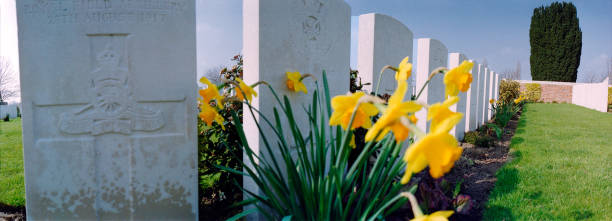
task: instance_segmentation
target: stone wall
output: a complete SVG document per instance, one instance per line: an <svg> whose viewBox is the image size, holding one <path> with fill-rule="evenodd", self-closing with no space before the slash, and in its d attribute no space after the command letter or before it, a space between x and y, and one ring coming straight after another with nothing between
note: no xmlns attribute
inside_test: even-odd
<svg viewBox="0 0 612 221"><path fill-rule="evenodd" d="M541 102L571 103L572 99L572 91L573 85L570 83L554 82L546 83L548 82L532 82L540 84L541 88ZM520 92L524 92L526 89L525 85L529 83L521 83Z"/></svg>
<svg viewBox="0 0 612 221"><path fill-rule="evenodd" d="M533 83L541 84L541 101L544 102L570 103L604 112L607 112L607 85L608 79L606 79L600 83L580 83L562 82L540 81L534 81L522 80L518 81L521 85L520 90L522 92L526 90L526 84Z"/></svg>

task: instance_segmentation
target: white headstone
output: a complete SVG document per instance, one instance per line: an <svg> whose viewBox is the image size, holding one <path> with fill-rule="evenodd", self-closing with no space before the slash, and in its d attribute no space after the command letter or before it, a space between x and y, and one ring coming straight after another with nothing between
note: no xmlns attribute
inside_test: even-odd
<svg viewBox="0 0 612 221"><path fill-rule="evenodd" d="M105 220L198 219L197 136L195 22L195 0L147 1L106 0L102 1L54 1L21 0L17 2L23 110L23 138L27 213L29 220Z"/></svg>
<svg viewBox="0 0 612 221"><path fill-rule="evenodd" d="M487 100L495 99L495 89L494 89L496 81L495 80L495 72L491 71L489 76L488 91L489 95ZM487 116L487 121L491 119L492 119L492 115L494 114L492 110L492 104L488 103Z"/></svg>
<svg viewBox="0 0 612 221"><path fill-rule="evenodd" d="M500 94L499 88L500 80L500 76L501 75L497 74L495 76L495 85L494 89L495 97L494 99L497 100L499 99L499 92Z"/></svg>
<svg viewBox="0 0 612 221"><path fill-rule="evenodd" d="M464 136L465 132L466 119L469 117L466 111L467 109L467 103L468 99L467 97L467 93L461 91L458 95L460 99L456 104L450 107L451 111L463 113L464 116L461 120L450 132L452 134L456 137L457 140L462 140ZM451 69L456 67L460 65L464 61L468 59L464 54L458 53L449 53L449 61L448 68Z"/></svg>
<svg viewBox="0 0 612 221"><path fill-rule="evenodd" d="M467 121L466 124L466 131L472 131L476 129L478 125L477 123L477 119L478 95L479 87L478 89L478 84L480 76L479 68L482 66L475 61L471 60L474 64L474 65L471 71L473 80L467 93L466 92L467 96L466 115L465 117Z"/></svg>
<svg viewBox="0 0 612 221"><path fill-rule="evenodd" d="M408 28L399 21L390 16L374 13L359 15L358 60L358 67L359 75L363 83L372 83L363 87L368 91L374 92L377 86L380 70L387 65L397 66L404 57L409 56L412 62L413 44L413 34ZM383 74L378 93L381 94L392 94L396 87L395 72L389 69ZM411 94L405 96L409 98Z"/></svg>
<svg viewBox="0 0 612 221"><path fill-rule="evenodd" d="M478 100L479 98L478 107L478 123L477 128L478 128L483 125L484 121L485 113L486 107L487 109L488 100L486 100L486 84L485 84L488 71L487 67L483 65L481 65L480 69L479 86L478 95L479 93Z"/></svg>
<svg viewBox="0 0 612 221"><path fill-rule="evenodd" d="M349 91L350 39L350 6L342 0L251 0L243 2L243 32L244 74L246 84L252 84L259 81L266 81L273 87L280 96L287 95L292 103L296 120L298 125L308 125L308 119L301 106L312 103L312 93L315 88L314 80L310 78L304 80L309 94L290 92L286 87L286 71L296 71L313 74L320 82L322 87L322 71L326 71L332 97L341 94L345 94ZM244 119L244 127L250 147L257 153L265 153L265 146L254 120L262 122L262 134L273 134L259 116L253 117L245 110ZM266 87L255 88L259 96L253 99L252 105L268 118L273 120L273 107L279 107L270 90ZM245 188L256 193L260 193L254 182L246 176L243 182ZM274 134L267 137L273 140Z"/></svg>
<svg viewBox="0 0 612 221"><path fill-rule="evenodd" d="M417 43L417 49L416 80L416 91L417 95L424 84L427 82L429 75L432 71L439 67L447 67L448 50L443 44L443 43L435 39L427 38L420 38ZM443 102L445 98L445 88L442 74L436 74L431 80L428 86L423 91L418 100L419 101L429 104L433 104L439 102ZM417 126L424 131L429 131L429 127L430 123L427 120L427 110L423 109L415 114L418 119Z"/></svg>

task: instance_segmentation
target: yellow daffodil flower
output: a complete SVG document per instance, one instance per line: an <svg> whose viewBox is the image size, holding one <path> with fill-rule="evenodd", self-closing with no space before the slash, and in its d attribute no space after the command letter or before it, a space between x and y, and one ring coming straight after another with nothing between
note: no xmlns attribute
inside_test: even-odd
<svg viewBox="0 0 612 221"><path fill-rule="evenodd" d="M450 96L457 96L459 91L466 92L469 88L472 81L472 75L469 73L473 66L473 63L468 61L463 61L458 67L454 68L446 73L444 77L444 83L446 87L445 93L447 97Z"/></svg>
<svg viewBox="0 0 612 221"><path fill-rule="evenodd" d="M201 108L201 113L200 111L199 116L208 126L212 126L213 121L217 123L222 126L223 131L225 129L223 124L224 120L223 118L214 108L207 104L203 104L199 107Z"/></svg>
<svg viewBox="0 0 612 221"><path fill-rule="evenodd" d="M411 75L412 68L412 64L407 62L409 61L409 57L405 57L401 62L397 71L396 72L395 79L398 81L406 81Z"/></svg>
<svg viewBox="0 0 612 221"><path fill-rule="evenodd" d="M352 94L346 95L340 95L335 97L331 100L331 104L334 111L331 116L329 121L330 126L340 125L346 130L350 121L351 117L360 98L366 94L363 92L357 92ZM351 126L351 129L362 127L367 129L371 127L372 123L370 117L377 115L379 111L373 104L364 102L359 105L356 111L354 119Z"/></svg>
<svg viewBox="0 0 612 221"><path fill-rule="evenodd" d="M305 85L303 84L301 80L302 76L299 72L286 72L287 77L286 84L289 89L294 92L298 92L301 91L307 94L307 89Z"/></svg>
<svg viewBox="0 0 612 221"><path fill-rule="evenodd" d="M407 164L406 170L401 180L402 184L408 183L413 173L417 173L423 170L428 164L430 175L434 178L439 178L449 171L453 167L455 162L461 156L462 150L458 145L457 141L454 137L444 130L439 130L427 135L410 146L403 159Z"/></svg>
<svg viewBox="0 0 612 221"><path fill-rule="evenodd" d="M456 124L460 122L460 121L464 114L460 113L453 112L448 108L459 101L459 98L456 96L452 96L446 100L442 103L438 103L431 105L428 111L427 120L431 120L430 127L431 131L436 131L441 129L448 133Z"/></svg>
<svg viewBox="0 0 612 221"><path fill-rule="evenodd" d="M207 87L206 89L199 90L199 93L202 98L202 103L205 104L209 104L214 98L216 101L216 103L219 108L222 108L223 104L222 105L223 99L223 98L220 94L216 85L211 83L206 77L201 77L200 82L208 86Z"/></svg>
<svg viewBox="0 0 612 221"><path fill-rule="evenodd" d="M422 106L412 101L403 102L404 96L407 90L407 81L398 81L398 87L389 100L387 108L384 113L366 134L365 141L370 141L375 139L378 141L382 139L389 131L393 131L396 141L400 142L408 137L408 128L401 122L402 118L408 117L408 114L416 112L422 108ZM380 132L380 136L375 137L379 132Z"/></svg>
<svg viewBox="0 0 612 221"><path fill-rule="evenodd" d="M517 104L523 101L525 98L522 94L521 96L520 96L516 99L514 101L515 104Z"/></svg>
<svg viewBox="0 0 612 221"><path fill-rule="evenodd" d="M237 91L236 92L236 97L241 100L245 100L245 96L247 101L251 102L253 97L257 97L257 92L251 87L246 84L242 79L238 78L235 79L239 82L239 87Z"/></svg>
<svg viewBox="0 0 612 221"><path fill-rule="evenodd" d="M494 99L490 99L489 102L491 104L492 104L496 101Z"/></svg>
<svg viewBox="0 0 612 221"><path fill-rule="evenodd" d="M433 213L429 215L425 215L413 218L411 221L447 221L448 219L454 212L450 210L445 210L447 211L438 211Z"/></svg>

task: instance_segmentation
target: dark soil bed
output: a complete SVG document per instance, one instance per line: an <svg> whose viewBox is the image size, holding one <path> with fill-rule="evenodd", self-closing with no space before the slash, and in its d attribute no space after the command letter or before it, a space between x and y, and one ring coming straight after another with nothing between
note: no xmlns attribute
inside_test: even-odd
<svg viewBox="0 0 612 221"><path fill-rule="evenodd" d="M442 178L435 180L431 178L426 170L418 174L414 175L409 186L418 183L419 185L416 195L424 212L429 213L439 210L453 210L453 189L459 182L460 188L459 194L468 195L471 199L471 208L464 214L454 213L448 220L481 220L490 192L493 188L497 180L496 173L509 159L509 148L511 139L515 132L518 122L520 111L516 117L509 121L500 140L495 140L493 146L489 147L478 147L468 143L459 142L464 149L461 157L456 163L452 170ZM408 220L413 217L409 202L400 209L392 214L386 220ZM424 200L422 189L428 189L424 191L432 200L427 203L423 202ZM437 209L429 211L423 206L428 203Z"/></svg>
<svg viewBox="0 0 612 221"><path fill-rule="evenodd" d="M25 207L16 207L7 205L0 203L0 221L20 221L25 220Z"/></svg>
<svg viewBox="0 0 612 221"><path fill-rule="evenodd" d="M509 121L501 140L496 140L494 147L477 147L468 143L461 143L461 146L464 147L462 157L456 164L452 171L445 176L452 184L463 180L461 193L469 195L472 199L474 204L468 215L456 214L450 220L481 220L488 197L490 192L493 188L497 179L495 175L497 170L501 168L509 159L508 153L511 139L519 121L514 119Z"/></svg>

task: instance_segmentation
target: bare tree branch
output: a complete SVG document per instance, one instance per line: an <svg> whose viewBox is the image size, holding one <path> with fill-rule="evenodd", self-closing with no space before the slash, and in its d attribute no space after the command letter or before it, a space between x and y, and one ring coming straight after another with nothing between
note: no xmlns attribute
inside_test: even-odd
<svg viewBox="0 0 612 221"><path fill-rule="evenodd" d="M513 71L513 69L508 69L502 72L502 74L503 78L508 79L515 80L519 80L521 76L521 64L519 60L516 67Z"/></svg>
<svg viewBox="0 0 612 221"><path fill-rule="evenodd" d="M11 98L18 96L18 91L15 86L17 85L16 79L15 79L14 75L14 71L11 67L10 63L5 59L2 57L0 57L0 101L4 101Z"/></svg>

